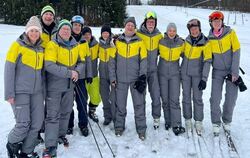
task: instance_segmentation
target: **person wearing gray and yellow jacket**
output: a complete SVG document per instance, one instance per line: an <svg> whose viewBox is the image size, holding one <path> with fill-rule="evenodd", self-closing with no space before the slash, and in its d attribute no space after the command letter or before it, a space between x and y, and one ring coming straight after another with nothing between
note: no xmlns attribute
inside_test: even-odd
<svg viewBox="0 0 250 158"><path fill-rule="evenodd" d="M187 27L189 31L190 35L186 38L183 59L181 66L181 76L183 91L183 98L182 102L183 106L183 113L185 120L186 125L186 129L189 133L192 128L192 117L195 121L195 129L198 134L202 134L203 126L202 122L204 118L204 106L202 97L203 91L206 87L206 82L209 74L211 63L212 57L211 48L206 37L201 33L201 26L200 21L196 19L193 19L188 22ZM193 111L192 106L191 97L193 102ZM192 115L193 112L193 117Z"/></svg>
<svg viewBox="0 0 250 158"><path fill-rule="evenodd" d="M136 129L140 139L143 140L145 139L146 127L145 100L146 77L147 71L147 51L143 41L135 34L136 23L134 17L130 17L125 20L125 29L124 33L117 38L116 43L116 48L117 50L115 54L111 54L109 74L111 83L116 89L116 102L117 110L116 108L115 132L116 136L121 136L125 128L125 120L127 112L126 108L127 104L127 97L129 87L131 93L133 102L135 117Z"/></svg>
<svg viewBox="0 0 250 158"><path fill-rule="evenodd" d="M47 107L47 113L45 121L45 149L43 153L43 157L56 157L57 144L62 143L66 146L68 146L68 142L65 136L66 135L69 118L72 111L73 99L74 87L75 87L73 82L77 81L79 77L83 76L85 72L85 65L84 58L81 58L81 50L78 44L75 39L71 35L72 27L71 23L67 20L64 19L59 22L58 29L58 33L55 35L53 40L48 43L45 52L45 68L47 72L47 86L48 84L46 101Z"/></svg>
<svg viewBox="0 0 250 158"><path fill-rule="evenodd" d="M209 43L211 44L213 60L212 65L213 69L212 70L212 85L210 102L211 106L211 120L213 124L213 132L215 136L218 136L220 132L221 120L222 118L224 129L230 133L230 128L232 120L233 112L236 102L238 94L238 88L235 84L239 78L240 51L240 44L235 31L228 26L225 26L223 22L224 18L223 13L219 11L215 11L209 16L209 20L211 28L208 38L209 38ZM222 93L224 81L226 82L226 86L225 101L223 107L223 112L220 107L220 103L222 98Z"/></svg>
<svg viewBox="0 0 250 158"><path fill-rule="evenodd" d="M137 35L143 40L147 49L148 56L147 58L148 62L147 69L147 79L149 91L152 101L151 106L152 104L152 116L154 120L154 128L156 129L158 128L160 123L161 109L160 94L160 90L157 72L158 51L158 47L160 39L162 39L162 35L160 31L157 28L157 16L155 12L151 11L145 14L145 18L144 21L141 25L140 29L137 31Z"/></svg>
<svg viewBox="0 0 250 158"><path fill-rule="evenodd" d="M95 38L92 34L92 31L90 27L85 26L82 31L83 36L86 41L88 41L90 52L91 59L92 63L92 70L93 78L92 83L88 84L86 84L87 91L90 99L89 102L89 117L95 122L100 122L96 113L96 109L100 103L101 101L100 91L99 89L100 85L99 84L100 80L98 74L98 58L99 44Z"/></svg>
<svg viewBox="0 0 250 158"><path fill-rule="evenodd" d="M41 16L42 32L42 36L41 34L42 42L42 46L45 48L49 41L51 41L53 36L57 31L57 26L55 22L55 12L54 8L49 5L45 5L47 6L44 6L41 12Z"/></svg>
<svg viewBox="0 0 250 158"><path fill-rule="evenodd" d="M177 35L177 26L173 23L169 23L167 27L167 31L165 34L164 38L160 40L159 45L159 51L160 57L158 65L158 75L160 87L160 91L163 107L165 122L165 130L169 130L171 126L176 136L177 135L184 133L186 128L182 127L181 114L181 109L179 100L180 94L180 69L179 60L184 50L184 40Z"/></svg>
<svg viewBox="0 0 250 158"><path fill-rule="evenodd" d="M112 37L111 36L112 34L111 29L109 25L103 25L101 29L101 36L99 40L99 50L98 55L100 60L99 65L100 88L100 93L103 105L104 120L103 125L107 126L112 122L110 121L115 121L115 91L114 86L111 86L111 84L109 74L109 64L110 56L111 54L115 54L116 50L116 49L112 41Z"/></svg>
<svg viewBox="0 0 250 158"><path fill-rule="evenodd" d="M40 111L44 111L44 100L43 91L44 77L42 72L43 70L44 50L41 45L42 41L41 40L42 28L38 18L36 16L32 16L28 22L26 26L25 31L11 46L7 54L5 66L4 77L4 85L5 99L10 103L14 113L16 122L15 126L11 131L8 136L8 142L6 146L8 151L8 155L10 158L15 157L25 158L30 157L34 157L39 156L33 151L37 143L37 138L38 132L41 128L44 118L44 113Z"/></svg>
<svg viewBox="0 0 250 158"><path fill-rule="evenodd" d="M80 49L82 53L80 54L85 61L86 65L84 69L85 73L81 76L77 82L78 86L78 90L76 86L75 88L75 99L78 112L78 126L80 129L82 135L86 137L87 136L88 136L88 125L87 104L88 96L85 83L86 81L88 85L92 83L92 66L89 47L88 43L83 37L82 33L82 29L84 25L84 18L78 15L74 15L71 20L72 28L72 35L76 40L79 44ZM74 120L74 109L72 109L72 110L69 121L68 127L67 134L73 134Z"/></svg>

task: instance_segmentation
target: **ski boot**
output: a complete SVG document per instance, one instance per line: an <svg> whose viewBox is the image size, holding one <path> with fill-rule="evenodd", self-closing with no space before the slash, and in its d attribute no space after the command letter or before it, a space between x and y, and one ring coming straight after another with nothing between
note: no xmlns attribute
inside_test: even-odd
<svg viewBox="0 0 250 158"><path fill-rule="evenodd" d="M185 133L185 128L181 126L176 126L178 127L173 127L173 131L176 136L178 136L183 133Z"/></svg>
<svg viewBox="0 0 250 158"><path fill-rule="evenodd" d="M23 153L22 152L18 158L39 158L39 155L35 152L33 152L29 154Z"/></svg>
<svg viewBox="0 0 250 158"><path fill-rule="evenodd" d="M107 119L105 119L103 123L104 126L108 126L111 122L111 120Z"/></svg>
<svg viewBox="0 0 250 158"><path fill-rule="evenodd" d="M160 123L160 119L154 119L153 125L155 130L159 128Z"/></svg>
<svg viewBox="0 0 250 158"><path fill-rule="evenodd" d="M214 136L219 136L220 130L220 125L217 124L213 124L213 132Z"/></svg>
<svg viewBox="0 0 250 158"><path fill-rule="evenodd" d="M8 156L8 158L15 158L19 157L19 156L21 152L22 142L14 143L9 143L9 141L6 145Z"/></svg>
<svg viewBox="0 0 250 158"><path fill-rule="evenodd" d="M44 150L42 155L44 156L41 158L56 158L57 156L57 148L55 147L49 147L45 149Z"/></svg>
<svg viewBox="0 0 250 158"><path fill-rule="evenodd" d="M195 127L197 134L197 135L201 136L203 132L203 126L202 121L195 121Z"/></svg>
<svg viewBox="0 0 250 158"><path fill-rule="evenodd" d="M58 139L58 143L61 144L65 145L64 146L64 147L68 147L69 145L69 143L66 137L64 136L60 136Z"/></svg>
<svg viewBox="0 0 250 158"><path fill-rule="evenodd" d="M88 127L82 127L84 128L80 128L81 134L85 137L87 137L89 135L89 131Z"/></svg>
<svg viewBox="0 0 250 158"><path fill-rule="evenodd" d="M68 128L67 133L67 135L73 135L73 128Z"/></svg>
<svg viewBox="0 0 250 158"><path fill-rule="evenodd" d="M144 141L146 138L145 133L139 133L138 135L140 140Z"/></svg>

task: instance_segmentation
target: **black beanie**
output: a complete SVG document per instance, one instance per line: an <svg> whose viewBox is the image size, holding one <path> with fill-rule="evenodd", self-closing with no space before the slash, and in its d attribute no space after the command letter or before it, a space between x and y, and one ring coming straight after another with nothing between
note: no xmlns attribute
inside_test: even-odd
<svg viewBox="0 0 250 158"><path fill-rule="evenodd" d="M86 26L86 28L85 26L82 30L82 34L85 35L87 33L93 34L92 33L92 32L91 28Z"/></svg>
<svg viewBox="0 0 250 158"><path fill-rule="evenodd" d="M111 36L111 27L108 25L103 25L101 29L101 34L104 32L108 32Z"/></svg>

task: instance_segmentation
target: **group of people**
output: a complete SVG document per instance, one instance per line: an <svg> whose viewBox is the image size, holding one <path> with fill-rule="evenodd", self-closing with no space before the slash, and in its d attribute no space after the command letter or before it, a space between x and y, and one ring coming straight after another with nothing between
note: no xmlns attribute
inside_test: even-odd
<svg viewBox="0 0 250 158"><path fill-rule="evenodd" d="M88 117L97 122L99 121L95 111L102 100L104 119L103 125L106 126L113 122L116 136L122 136L125 129L125 125L128 90L131 92L134 110L136 129L138 136L143 141L146 137L146 114L145 99L147 85L152 102L152 113L154 130L160 127L161 106L163 110L166 130L172 129L177 136L187 131L195 130L199 134L203 133L204 106L201 92L206 89L206 84L209 77L210 68L212 65L212 86L210 102L211 106L211 117L214 135L218 137L222 123L226 130L230 131L230 126L238 93L237 84L239 80L240 44L234 30L224 24L224 16L222 12L216 11L209 16L209 21L211 29L207 38L202 32L201 25L199 19L192 19L187 24L189 34L185 40L177 35L177 26L173 23L169 23L163 36L157 28L157 15L154 11L147 12L143 22L137 31L135 17L128 17L124 23L124 33L114 36L109 25L103 25L101 29L101 36L98 42L92 34L91 28L85 26L83 17L76 15L69 21L65 19L61 20L57 26L55 22L55 10L47 4L42 10L40 19L34 15L29 19L24 32L11 46L7 54L4 74L5 98L11 105L17 123L8 135L7 151L10 158L36 158L40 157L33 151L38 143L39 132L44 124L45 140L45 148L43 152L43 158L51 158L56 157L58 143L69 144L65 134L72 134L74 125L74 114L73 105L75 99L78 112L78 126L83 136L88 136ZM225 82L226 92L223 110L219 107L222 97L222 89ZM180 101L179 101L182 83L182 107L185 120L185 129L182 125L182 121Z"/></svg>

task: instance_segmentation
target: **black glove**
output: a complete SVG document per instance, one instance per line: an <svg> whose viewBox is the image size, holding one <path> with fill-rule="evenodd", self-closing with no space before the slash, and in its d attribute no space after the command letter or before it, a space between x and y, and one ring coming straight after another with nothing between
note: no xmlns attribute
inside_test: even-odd
<svg viewBox="0 0 250 158"><path fill-rule="evenodd" d="M86 78L86 82L89 84L91 84L93 81L93 79L89 77L90 78Z"/></svg>
<svg viewBox="0 0 250 158"><path fill-rule="evenodd" d="M199 82L198 89L201 90L205 90L206 88L206 82L202 80Z"/></svg>
<svg viewBox="0 0 250 158"><path fill-rule="evenodd" d="M146 87L146 75L141 75L136 82L135 81L134 87L138 92L143 93L145 91Z"/></svg>

